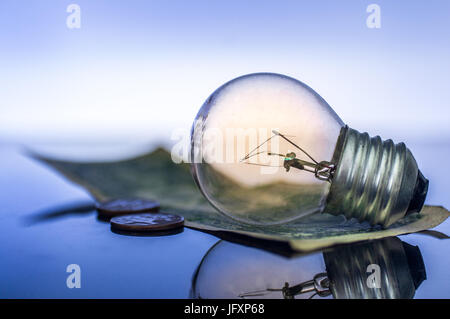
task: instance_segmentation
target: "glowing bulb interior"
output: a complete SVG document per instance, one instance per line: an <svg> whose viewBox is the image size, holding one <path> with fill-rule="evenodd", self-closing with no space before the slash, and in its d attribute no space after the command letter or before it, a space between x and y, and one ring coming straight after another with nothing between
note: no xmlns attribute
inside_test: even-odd
<svg viewBox="0 0 450 319"><path fill-rule="evenodd" d="M213 93L201 108L193 125L192 140L192 155L194 176L201 190L206 197L220 212L242 222L266 225L286 222L321 210L330 184L319 179L306 170L290 168L287 172L284 163L290 158L282 156L293 152L297 159L313 163L309 157L292 144L295 144L304 150L316 161L331 161L335 147L343 122L323 99L309 87L294 79L276 74L261 73L244 76L228 82ZM283 134L286 139L274 135L274 131ZM257 154L245 159L252 151Z"/></svg>

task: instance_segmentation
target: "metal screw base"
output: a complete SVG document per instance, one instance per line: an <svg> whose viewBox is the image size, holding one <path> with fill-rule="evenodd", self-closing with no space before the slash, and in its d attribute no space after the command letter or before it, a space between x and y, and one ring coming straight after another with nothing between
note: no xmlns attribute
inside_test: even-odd
<svg viewBox="0 0 450 319"><path fill-rule="evenodd" d="M379 136L371 137L366 133L361 133L346 126L342 129L333 158L332 162L337 164L325 205L324 212L336 215L344 215L348 218L357 218L360 222L366 221L373 225L379 224L386 227L403 217L409 212L418 211L422 208L428 186L428 182L419 171L415 159L404 143L395 144L390 140L382 141Z"/></svg>

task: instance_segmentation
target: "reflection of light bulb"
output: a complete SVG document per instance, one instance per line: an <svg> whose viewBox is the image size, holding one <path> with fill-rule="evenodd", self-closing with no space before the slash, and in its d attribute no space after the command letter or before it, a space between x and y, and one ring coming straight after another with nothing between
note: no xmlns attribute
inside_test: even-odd
<svg viewBox="0 0 450 319"><path fill-rule="evenodd" d="M194 298L273 298L327 298L348 299L413 298L417 289L426 278L425 265L419 248L408 244L395 237L390 237L377 240L345 245L323 251L292 258L288 258L254 248L235 244L225 241L219 241L204 256L193 277L190 296Z"/></svg>
<svg viewBox="0 0 450 319"><path fill-rule="evenodd" d="M342 214L375 224L388 226L408 213L420 211L426 196L428 181L422 176L412 155L402 142L396 145L390 140L383 142L379 137L371 138L365 133L360 133L346 126L326 102L308 86L294 79L278 74L260 73L243 76L224 84L209 97L200 110L193 125L191 140L191 156L193 175L201 191L213 206L226 215L244 223L264 225L284 223L317 212L326 212L337 215Z"/></svg>
<svg viewBox="0 0 450 319"><path fill-rule="evenodd" d="M327 269L321 252L313 253L297 258L288 258L251 247L235 244L221 240L209 249L199 265L192 279L192 288L190 294L191 298L210 299L263 298L276 299L283 298L285 294L282 290L286 282L290 287L294 287L301 283L307 283L318 274L323 274ZM296 298L310 298L317 291L313 290L295 293Z"/></svg>

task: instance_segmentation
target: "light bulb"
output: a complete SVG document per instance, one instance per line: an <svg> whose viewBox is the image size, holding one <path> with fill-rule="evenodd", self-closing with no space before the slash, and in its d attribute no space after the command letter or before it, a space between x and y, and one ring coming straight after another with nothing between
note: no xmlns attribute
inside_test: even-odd
<svg viewBox="0 0 450 319"><path fill-rule="evenodd" d="M286 76L272 73L257 73L239 77L221 86L208 98L199 111L193 125L191 135L191 165L194 178L204 196L219 212L240 222L257 225L269 225L285 223L315 213L324 212L358 219L387 227L408 213L420 211L426 196L428 183L418 169L415 159L403 143L395 144L390 140L383 141L377 136L372 138L366 133L361 133L346 126L325 100L304 83Z"/></svg>

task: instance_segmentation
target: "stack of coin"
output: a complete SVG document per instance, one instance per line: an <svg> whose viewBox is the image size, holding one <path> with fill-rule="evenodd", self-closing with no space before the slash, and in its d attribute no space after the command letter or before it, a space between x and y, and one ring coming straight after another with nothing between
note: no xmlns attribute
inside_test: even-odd
<svg viewBox="0 0 450 319"><path fill-rule="evenodd" d="M99 214L99 218L103 220L109 220L111 224L111 229L122 234L128 234L137 233L141 234L145 233L160 234L167 231L176 232L184 227L184 217L160 212L159 213L160 205L157 201L141 199L116 199L105 202L98 203L96 207Z"/></svg>

